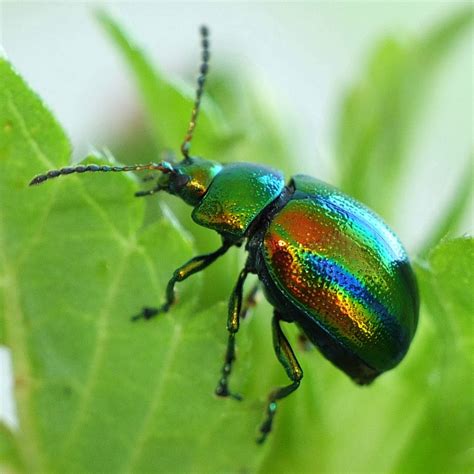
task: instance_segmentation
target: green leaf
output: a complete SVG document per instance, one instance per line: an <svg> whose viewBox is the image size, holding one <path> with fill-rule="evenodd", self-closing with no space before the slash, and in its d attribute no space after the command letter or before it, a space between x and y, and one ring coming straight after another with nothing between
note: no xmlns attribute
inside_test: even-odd
<svg viewBox="0 0 474 474"><path fill-rule="evenodd" d="M61 162L67 162L71 152L68 140L55 120L39 100L30 103L30 95L24 84L12 70L9 64L0 57L0 165L2 170L0 184L0 271L3 276L2 284L13 296L17 291L13 274L8 267L10 261L7 257L7 252L13 260L23 259L43 228L44 216L48 213L53 196L48 195L39 196L35 206L31 205L25 187L27 176L40 169L51 168ZM4 293L0 291L0 302L5 310L0 312L0 341L5 342L5 313L17 311L16 296L5 300ZM29 113L21 114L27 105ZM37 140L41 136L41 143Z"/></svg>
<svg viewBox="0 0 474 474"><path fill-rule="evenodd" d="M424 58L427 67L432 69L438 66L438 63L442 61L446 55L459 39L460 35L473 26L474 17L474 10L471 6L467 7L463 7L456 13L440 23L430 30L426 36L420 38L420 42L419 47Z"/></svg>
<svg viewBox="0 0 474 474"><path fill-rule="evenodd" d="M340 184L342 189L356 198L366 203L384 216L389 216L395 202L400 179L406 167L407 150L416 127L416 119L428 96L427 91L443 58L449 53L457 40L472 26L474 15L472 7L461 11L418 39L410 42L389 38L379 43L372 55L364 75L348 92L345 98L338 118L336 136L336 154L340 162Z"/></svg>
<svg viewBox="0 0 474 474"><path fill-rule="evenodd" d="M3 473L17 473L25 471L21 461L20 451L13 433L2 423L0 423L0 471Z"/></svg>
<svg viewBox="0 0 474 474"><path fill-rule="evenodd" d="M430 464L430 472L471 472L474 465L472 442L474 431L474 411L472 403L474 380L474 337L472 323L472 317L474 313L474 301L472 297L472 289L474 285L474 238L461 238L441 242L430 254L427 261L418 264L417 271L425 309L423 316L427 319L426 325L430 324L430 335L422 341L425 352L427 389L422 393L424 400L423 415L412 435L412 443L407 445L406 454L397 467L396 472L419 472L426 469L427 460Z"/></svg>
<svg viewBox="0 0 474 474"><path fill-rule="evenodd" d="M184 138L193 107L195 94L193 89L189 90L165 78L156 67L151 65L143 51L129 38L121 27L109 16L104 12L98 12L98 19L115 44L129 65L135 77L152 125L152 135L157 142L158 148L173 150L180 156L179 148ZM225 139L225 127L222 117L217 108L208 97L204 97L199 116L199 126L193 141L193 150L199 150L199 154L210 159L217 159L216 154L220 148L220 141ZM196 54L196 72L198 67L199 56Z"/></svg>
<svg viewBox="0 0 474 474"><path fill-rule="evenodd" d="M213 396L225 350L226 334L226 303L208 309L196 306L200 277L196 275L179 286L179 303L173 311L153 321L132 324L129 319L144 305L158 305L163 299L167 281L174 269L191 257L193 247L171 215L143 228L144 201L132 196L138 185L129 174L67 176L30 189L27 184L33 175L67 163L70 149L63 132L43 105L4 59L0 63L1 124L0 159L4 171L0 176L2 210L0 244L1 317L5 327L4 340L12 352L16 384L15 391L20 427L16 442L26 472L161 472L204 471L204 466L213 472L254 471L262 455L255 442L256 428L263 414L263 404L251 398L239 404L232 400L220 400ZM242 378L246 370L259 374L261 369L252 370L252 358L245 358L253 348L252 334L259 332L257 320L239 341L239 354L244 358L232 381L248 393L252 378ZM270 387L266 370L260 378Z"/></svg>

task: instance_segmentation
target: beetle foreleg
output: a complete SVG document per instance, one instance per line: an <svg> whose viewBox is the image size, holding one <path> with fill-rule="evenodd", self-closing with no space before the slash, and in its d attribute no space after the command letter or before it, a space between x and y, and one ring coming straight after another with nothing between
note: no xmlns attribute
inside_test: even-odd
<svg viewBox="0 0 474 474"><path fill-rule="evenodd" d="M164 189L161 185L158 185L148 190L138 191L134 193L135 197L143 197L150 196Z"/></svg>
<svg viewBox="0 0 474 474"><path fill-rule="evenodd" d="M222 368L222 376L215 391L216 394L223 397L230 396L235 399L242 400L240 395L231 393L228 388L228 381L232 368L233 363L235 360L235 335L239 329L239 325L242 308L243 292L243 286L249 271L246 267L240 273L235 287L232 293L229 301L227 327L229 334L227 347L224 364Z"/></svg>
<svg viewBox="0 0 474 474"><path fill-rule="evenodd" d="M175 284L184 280L190 276L204 269L225 253L233 245L225 240L221 247L214 252L207 254L196 256L174 271L172 278L168 281L166 292L166 301L161 307L157 308L144 307L140 313L132 317L132 321L143 319L147 320L161 313L167 312L175 302Z"/></svg>
<svg viewBox="0 0 474 474"><path fill-rule="evenodd" d="M275 310L272 322L273 342L276 355L286 372L292 382L289 386L280 387L271 392L268 399L267 410L267 417L260 427L261 436L256 440L259 444L263 443L270 432L271 432L273 420L277 409L277 400L283 399L297 389L303 376L303 372L286 337L283 332L280 326L281 315Z"/></svg>

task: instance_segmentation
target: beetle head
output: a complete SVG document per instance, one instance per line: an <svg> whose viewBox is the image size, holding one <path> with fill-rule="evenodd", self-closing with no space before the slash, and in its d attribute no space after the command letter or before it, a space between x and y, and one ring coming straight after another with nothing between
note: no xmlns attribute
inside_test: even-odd
<svg viewBox="0 0 474 474"><path fill-rule="evenodd" d="M176 195L192 206L196 206L204 195L214 177L218 174L222 167L219 163L195 157L187 157L179 163L173 166L173 172L162 175L159 179L158 183L163 186L163 189L171 194Z"/></svg>
<svg viewBox="0 0 474 474"><path fill-rule="evenodd" d="M219 172L222 168L222 165L216 162L194 157L187 157L179 163L174 164L167 161L163 161L155 163L121 166L98 165L98 164L81 165L53 170L41 175L36 176L30 183L30 185L36 185L53 178L74 173L97 172L146 171L160 171L161 175L157 179L155 187L147 191L138 191L135 196L147 196L155 193L159 191L164 191L179 197L189 204L193 206L197 205L207 190L212 180Z"/></svg>

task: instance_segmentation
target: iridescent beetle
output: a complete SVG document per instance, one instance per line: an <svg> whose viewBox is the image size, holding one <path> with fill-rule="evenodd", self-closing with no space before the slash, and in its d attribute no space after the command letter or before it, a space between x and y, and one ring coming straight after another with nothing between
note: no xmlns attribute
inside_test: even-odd
<svg viewBox="0 0 474 474"><path fill-rule="evenodd" d="M208 31L204 26L201 30L202 42L202 61L194 105L188 129L181 149L184 159L177 163L172 161L126 166L83 165L50 171L33 179L31 186L61 175L89 172L159 170L161 174L153 189L136 193L137 196L148 196L162 190L177 196L193 207L192 218L198 224L216 231L222 236L222 246L212 253L196 256L175 271L167 286L165 303L159 308L145 307L134 319L149 319L170 309L175 301L175 284L204 269L234 246L244 245L249 255L229 300L227 326L229 334L222 374L216 389L216 395L241 398L229 391L228 382L235 356L235 336L239 328L239 320L258 289L254 287L245 301L242 288L249 273L256 274L268 300L274 308L272 327L275 353L291 381L289 385L277 388L269 394L266 417L260 428L259 442L263 442L271 430L278 402L297 389L303 376L303 372L280 326L281 321L294 322L325 357L360 385L369 384L382 373L395 367L405 356L417 326L419 301L416 281L405 250L395 235L380 218L363 205L331 186L309 176L296 175L286 184L280 172L265 166L247 163L222 164L189 155L208 69L209 53Z"/></svg>

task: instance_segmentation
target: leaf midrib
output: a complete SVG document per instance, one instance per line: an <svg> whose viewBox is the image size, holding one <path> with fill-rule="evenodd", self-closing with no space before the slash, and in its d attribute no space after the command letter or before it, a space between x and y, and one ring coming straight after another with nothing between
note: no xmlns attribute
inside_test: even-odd
<svg viewBox="0 0 474 474"><path fill-rule="evenodd" d="M58 450L59 455L58 458L63 461L69 458L69 455L80 432L87 415L87 408L91 399L93 391L98 380L97 374L102 363L106 345L109 337L107 331L112 306L118 291L120 282L124 274L131 251L126 251L122 256L113 280L109 286L96 326L97 336L94 353L92 357L86 381L80 402L70 429L61 446Z"/></svg>
<svg viewBox="0 0 474 474"><path fill-rule="evenodd" d="M128 463L123 471L127 473L132 473L134 467L139 460L152 425L154 415L160 407L162 398L163 391L166 386L165 380L169 377L170 368L180 346L180 341L183 335L182 325L175 324L166 357L163 363L163 369L155 385L149 406L144 417L133 447L131 451Z"/></svg>

